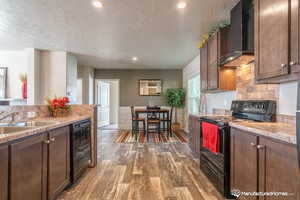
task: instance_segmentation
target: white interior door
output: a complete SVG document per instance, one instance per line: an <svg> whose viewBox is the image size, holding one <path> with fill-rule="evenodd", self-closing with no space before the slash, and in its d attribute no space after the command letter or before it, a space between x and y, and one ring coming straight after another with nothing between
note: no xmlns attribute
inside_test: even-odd
<svg viewBox="0 0 300 200"><path fill-rule="evenodd" d="M98 112L98 126L100 127L104 126L109 125L110 121L110 84L105 82L99 81L97 85L97 92L98 98L97 96Z"/></svg>

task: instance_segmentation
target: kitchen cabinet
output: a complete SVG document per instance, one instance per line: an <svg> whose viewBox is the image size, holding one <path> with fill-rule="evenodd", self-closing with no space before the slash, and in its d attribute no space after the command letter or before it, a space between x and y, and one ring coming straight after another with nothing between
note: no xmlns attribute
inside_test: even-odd
<svg viewBox="0 0 300 200"><path fill-rule="evenodd" d="M222 28L212 36L200 51L200 63L201 85L201 92L214 92L231 90L235 90L236 86L236 69L229 67L220 67L219 64L220 58L228 53L228 37L229 29L228 27Z"/></svg>
<svg viewBox="0 0 300 200"><path fill-rule="evenodd" d="M48 199L55 199L64 189L70 182L70 146L69 142L70 132L69 127L62 127L64 128L57 129L49 132L49 137L50 145L49 143L48 164Z"/></svg>
<svg viewBox="0 0 300 200"><path fill-rule="evenodd" d="M3 145L1 146L0 147L0 156L1 160L0 165L0 200L7 200L8 198L8 145Z"/></svg>
<svg viewBox="0 0 300 200"><path fill-rule="evenodd" d="M28 199L34 200L55 199L60 192L69 184L70 178L70 159L69 161L70 156L69 151L70 147L69 142L69 127L63 127L31 137L25 138L20 141L15 142L11 144L10 163L10 175L9 179L10 189L9 194L11 200Z"/></svg>
<svg viewBox="0 0 300 200"><path fill-rule="evenodd" d="M189 117L189 125L188 140L189 146L193 153L195 153L196 157L199 158L200 154L200 131L199 117L191 115Z"/></svg>
<svg viewBox="0 0 300 200"><path fill-rule="evenodd" d="M236 189L242 191L257 191L257 185L258 169L256 164L257 162L257 150L254 145L257 145L258 139L256 135L245 133L240 133L235 129L231 129L231 166L230 170L231 176L231 188Z"/></svg>
<svg viewBox="0 0 300 200"><path fill-rule="evenodd" d="M201 91L207 91L208 87L207 82L208 84L208 71L207 73L208 65L208 44L206 43L202 49L201 47L200 54L200 68L201 86L200 85Z"/></svg>
<svg viewBox="0 0 300 200"><path fill-rule="evenodd" d="M11 144L10 169L10 182L9 180L10 188L9 194L11 200L21 200L25 199L36 200L42 200L46 199L46 195L47 173L47 145L45 142L47 141L47 137L46 133L41 135L35 136Z"/></svg>
<svg viewBox="0 0 300 200"><path fill-rule="evenodd" d="M297 156L297 150L295 145L288 144L286 143L250 133L235 128L231 128L231 135L231 189L246 192L284 192L293 193L294 195L284 197L285 200L291 200L300 199L299 195L300 183L299 184L300 177L298 169ZM259 197L259 199L267 200L274 199L274 196L267 196L263 197ZM244 197L244 199L258 199L257 197Z"/></svg>
<svg viewBox="0 0 300 200"><path fill-rule="evenodd" d="M299 25L298 0L255 0L255 71L257 83L279 83L297 80L297 73L299 69ZM281 8L279 9L269 9L273 7Z"/></svg>

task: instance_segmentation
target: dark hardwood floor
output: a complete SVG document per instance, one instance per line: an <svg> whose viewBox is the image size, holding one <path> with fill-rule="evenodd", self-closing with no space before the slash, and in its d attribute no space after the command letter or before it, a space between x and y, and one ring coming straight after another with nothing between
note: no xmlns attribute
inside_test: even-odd
<svg viewBox="0 0 300 200"><path fill-rule="evenodd" d="M93 199L114 200L159 200L163 199L174 200L216 200L223 199L208 180L199 169L198 159L194 158L186 144L118 144L112 142L118 133L117 131L101 130L99 133L98 163L97 168L89 169L82 179L73 187L64 192L59 199L74 200L88 200Z"/></svg>

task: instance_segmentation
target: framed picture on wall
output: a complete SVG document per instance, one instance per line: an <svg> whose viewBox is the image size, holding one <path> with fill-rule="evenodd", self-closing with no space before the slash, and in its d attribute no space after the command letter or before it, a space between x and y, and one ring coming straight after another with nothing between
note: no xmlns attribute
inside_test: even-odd
<svg viewBox="0 0 300 200"><path fill-rule="evenodd" d="M142 96L161 96L162 90L162 80L158 79L143 79L139 80L139 95Z"/></svg>

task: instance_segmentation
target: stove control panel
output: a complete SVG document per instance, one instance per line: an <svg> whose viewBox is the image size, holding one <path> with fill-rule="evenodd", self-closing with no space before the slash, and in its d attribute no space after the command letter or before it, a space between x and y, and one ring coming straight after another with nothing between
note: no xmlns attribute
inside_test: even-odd
<svg viewBox="0 0 300 200"><path fill-rule="evenodd" d="M272 121L275 119L276 111L276 101L268 100L249 100L245 101L233 101L232 104L231 109L233 113L233 116L247 119L251 119L259 121Z"/></svg>

